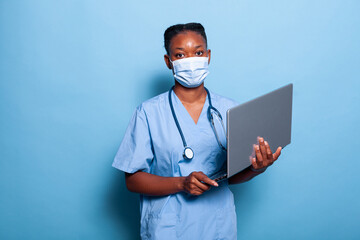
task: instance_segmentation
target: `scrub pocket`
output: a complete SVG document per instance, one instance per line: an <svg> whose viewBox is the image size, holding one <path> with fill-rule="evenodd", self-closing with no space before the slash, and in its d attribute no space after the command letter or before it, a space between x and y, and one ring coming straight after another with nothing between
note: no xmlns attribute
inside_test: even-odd
<svg viewBox="0 0 360 240"><path fill-rule="evenodd" d="M231 206L233 207L218 209L216 212L216 220L217 234L218 232L216 240L236 240L237 238L237 230L236 217L235 206Z"/></svg>
<svg viewBox="0 0 360 240"><path fill-rule="evenodd" d="M170 200L171 201L173 196L171 195L164 197L147 197L149 199L149 207L146 212L147 212L142 220L141 225L141 239L154 239L158 240L165 239L171 240L172 239L176 239L176 226L178 222L178 217L176 212L168 206Z"/></svg>
<svg viewBox="0 0 360 240"><path fill-rule="evenodd" d="M177 239L177 233L176 228L178 220L177 214L173 213L164 213L160 215L162 216L149 215L143 220L145 220L143 224L141 226L141 236L142 240L155 240L153 239L160 240L168 240Z"/></svg>

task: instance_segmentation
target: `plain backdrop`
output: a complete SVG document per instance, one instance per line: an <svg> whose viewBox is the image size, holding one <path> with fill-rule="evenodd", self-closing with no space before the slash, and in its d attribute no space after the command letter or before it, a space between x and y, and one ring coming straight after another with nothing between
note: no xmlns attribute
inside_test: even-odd
<svg viewBox="0 0 360 240"><path fill-rule="evenodd" d="M94 0L50 1L46 0L18 1L0 0L0 239L139 239L139 196L126 190L123 173L111 167L113 159L135 107L143 101L169 89L173 83L172 74L164 65L163 33L168 26L179 23L200 22L205 26L212 55L209 75L205 82L206 86L216 93L244 102L288 83L294 83L292 144L285 148L278 162L261 175L247 183L232 187L236 203L239 239L360 239L360 161L359 156L360 86L360 1L355 0L229 1L202 0L198 1L137 1Z"/></svg>

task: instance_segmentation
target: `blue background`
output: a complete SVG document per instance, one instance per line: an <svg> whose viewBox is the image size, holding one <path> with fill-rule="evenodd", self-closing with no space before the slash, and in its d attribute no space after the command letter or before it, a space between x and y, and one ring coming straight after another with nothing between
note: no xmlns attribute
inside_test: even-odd
<svg viewBox="0 0 360 240"><path fill-rule="evenodd" d="M359 121L360 91L360 0L294 1L143 1L12 1L0 0L0 239L138 239L139 229L138 195L126 190L123 173L110 166L135 107L143 101L168 89L173 83L171 73L163 62L163 32L170 25L195 21L205 26L212 55L209 76L206 80L206 86L215 92L242 102L289 83L294 83L294 91L292 144L285 148L281 157L266 173L247 183L232 187L236 200L239 239L360 239Z"/></svg>

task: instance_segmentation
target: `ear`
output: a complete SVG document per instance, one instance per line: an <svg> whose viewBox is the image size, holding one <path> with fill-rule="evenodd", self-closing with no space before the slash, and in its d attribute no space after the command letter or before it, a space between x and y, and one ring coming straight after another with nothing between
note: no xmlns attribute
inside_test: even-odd
<svg viewBox="0 0 360 240"><path fill-rule="evenodd" d="M169 69L172 69L172 66L170 62L170 58L166 53L164 56L164 60L166 64Z"/></svg>
<svg viewBox="0 0 360 240"><path fill-rule="evenodd" d="M208 64L210 64L211 55L211 51L209 48L207 51L208 55L207 53L208 57Z"/></svg>

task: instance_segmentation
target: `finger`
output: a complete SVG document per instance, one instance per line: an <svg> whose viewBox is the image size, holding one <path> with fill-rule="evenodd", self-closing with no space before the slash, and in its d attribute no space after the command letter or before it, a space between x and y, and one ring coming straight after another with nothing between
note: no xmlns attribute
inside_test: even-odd
<svg viewBox="0 0 360 240"><path fill-rule="evenodd" d="M267 160L266 146L265 147L264 139L262 137L258 137L258 139L261 155L262 153L262 158L264 162Z"/></svg>
<svg viewBox="0 0 360 240"><path fill-rule="evenodd" d="M201 172L199 172L195 175L199 182L200 182L200 181L212 186L216 186L217 188L218 184L216 181L215 181L209 178L208 176Z"/></svg>
<svg viewBox="0 0 360 240"><path fill-rule="evenodd" d="M276 151L273 155L274 161L277 160L281 153L282 148L283 147L279 146Z"/></svg>
<svg viewBox="0 0 360 240"><path fill-rule="evenodd" d="M265 141L265 145L266 149L267 159L271 162L273 162L274 158L273 160L273 155L269 145L267 141Z"/></svg>
<svg viewBox="0 0 360 240"><path fill-rule="evenodd" d="M203 192L208 191L211 187L209 185L199 182L201 181L196 180L193 186L193 189L199 191Z"/></svg>
<svg viewBox="0 0 360 240"><path fill-rule="evenodd" d="M197 179L196 179L195 183L194 181L195 186L203 191L206 191L210 189L211 187L211 185L209 185L204 182L202 182Z"/></svg>
<svg viewBox="0 0 360 240"><path fill-rule="evenodd" d="M201 189L195 186L194 187L190 189L189 188L187 192L191 194L192 195L201 195L204 191Z"/></svg>
<svg viewBox="0 0 360 240"><path fill-rule="evenodd" d="M262 155L260 151L260 149L258 145L254 145L256 158L256 161L259 167L262 167L263 163L263 160Z"/></svg>
<svg viewBox="0 0 360 240"><path fill-rule="evenodd" d="M191 196L192 195L198 196L204 193L204 191L203 191L199 189L200 190L195 190L190 192Z"/></svg>
<svg viewBox="0 0 360 240"><path fill-rule="evenodd" d="M254 169L259 169L260 168L257 163L256 158L252 158L251 162Z"/></svg>
<svg viewBox="0 0 360 240"><path fill-rule="evenodd" d="M195 194L196 196L195 192L197 192L201 193L210 189L210 186L203 184L200 183L194 176L194 174L193 174L187 179L187 183L185 184L186 190L189 193L194 195Z"/></svg>

